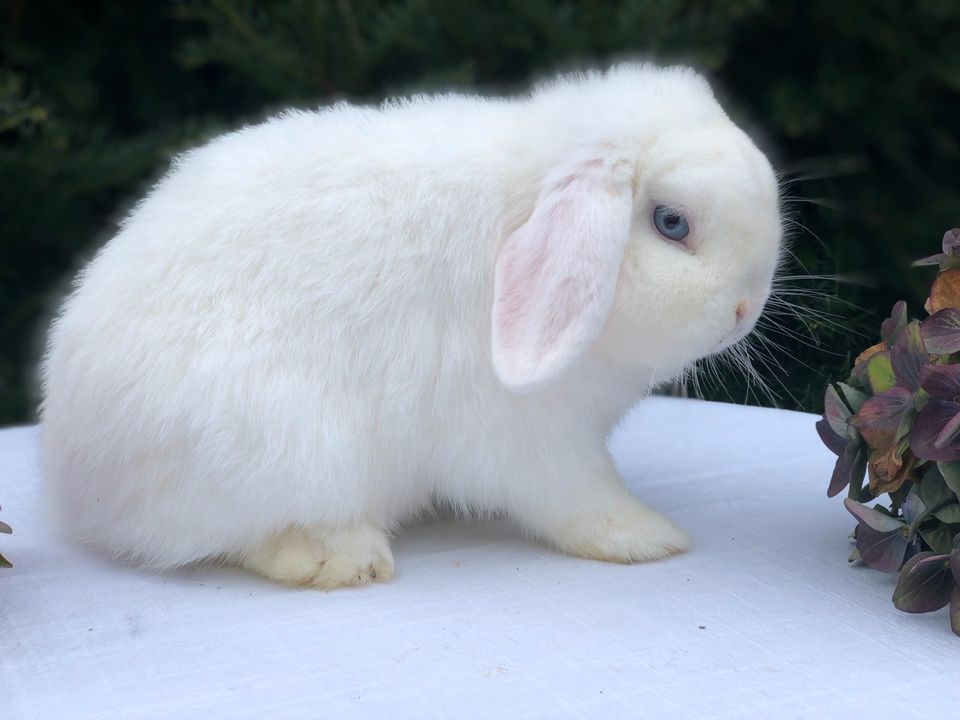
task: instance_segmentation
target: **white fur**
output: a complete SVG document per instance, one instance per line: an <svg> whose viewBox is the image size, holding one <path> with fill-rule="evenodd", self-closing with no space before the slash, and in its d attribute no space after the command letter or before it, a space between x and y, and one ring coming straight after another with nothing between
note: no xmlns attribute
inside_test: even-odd
<svg viewBox="0 0 960 720"><path fill-rule="evenodd" d="M61 524L75 537L112 555L155 567L170 567L209 557L226 557L280 581L329 587L389 577L393 566L385 534L438 500L465 511L505 513L534 535L572 554L625 562L661 557L688 547L688 536L626 493L605 450L604 437L623 412L653 384L674 377L690 361L719 349L749 332L768 295L781 241L775 176L765 158L721 110L703 79L689 70L623 65L601 74L564 78L515 100L448 95L385 103L380 109L340 104L320 112L293 112L221 137L181 157L83 272L51 330L43 370L42 461ZM652 226L652 208L660 202L684 209L691 224L688 247L664 240ZM508 253L529 262L531 242L541 244L551 259L534 274L504 270ZM505 306L518 331L506 338L496 328ZM737 325L734 308L745 301L747 318Z"/></svg>

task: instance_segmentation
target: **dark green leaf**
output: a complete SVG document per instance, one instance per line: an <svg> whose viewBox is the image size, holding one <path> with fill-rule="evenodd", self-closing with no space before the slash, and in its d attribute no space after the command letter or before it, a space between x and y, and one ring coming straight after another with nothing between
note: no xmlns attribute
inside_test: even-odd
<svg viewBox="0 0 960 720"><path fill-rule="evenodd" d="M953 462L941 462L937 463L939 469L946 485L955 493L960 495L960 462L955 461Z"/></svg>
<svg viewBox="0 0 960 720"><path fill-rule="evenodd" d="M921 479L919 491L921 497L926 507L932 507L953 496L953 494L946 485L938 465L931 462L928 466Z"/></svg>
<svg viewBox="0 0 960 720"><path fill-rule="evenodd" d="M893 596L893 602L898 609L912 613L922 613L929 612L942 608L950 602L951 592L956 585L949 567L947 556L935 554L931 552L921 552L909 560L902 569Z"/></svg>
<svg viewBox="0 0 960 720"><path fill-rule="evenodd" d="M14 566L0 553L0 568L11 568Z"/></svg>
<svg viewBox="0 0 960 720"><path fill-rule="evenodd" d="M944 525L939 522L928 527L919 529L919 534L931 549L932 551L942 554L949 554L952 550L952 539L950 533Z"/></svg>
<svg viewBox="0 0 960 720"><path fill-rule="evenodd" d="M838 382L836 384L843 399L848 408L855 414L862 404L870 397L868 393L862 391L846 383Z"/></svg>

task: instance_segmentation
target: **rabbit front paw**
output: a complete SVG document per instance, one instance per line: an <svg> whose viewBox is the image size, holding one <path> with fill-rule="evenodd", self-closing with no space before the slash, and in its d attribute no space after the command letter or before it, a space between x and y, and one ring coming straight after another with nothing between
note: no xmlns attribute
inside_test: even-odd
<svg viewBox="0 0 960 720"><path fill-rule="evenodd" d="M380 529L365 523L342 528L317 528L309 530L291 528L272 536L258 549L241 560L243 566L274 581L291 586L310 586L326 590L388 580L393 576L394 562L387 538Z"/></svg>
<svg viewBox="0 0 960 720"><path fill-rule="evenodd" d="M561 550L575 556L617 563L632 563L662 559L688 550L693 543L689 535L662 515L635 502L611 512L579 516L568 522L553 538Z"/></svg>

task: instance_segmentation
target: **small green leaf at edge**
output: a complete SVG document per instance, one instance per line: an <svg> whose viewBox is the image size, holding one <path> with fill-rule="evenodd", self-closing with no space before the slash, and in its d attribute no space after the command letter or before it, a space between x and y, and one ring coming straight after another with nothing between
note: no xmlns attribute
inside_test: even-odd
<svg viewBox="0 0 960 720"><path fill-rule="evenodd" d="M4 522L0 521L0 533L8 534L12 534L12 528Z"/></svg>
<svg viewBox="0 0 960 720"><path fill-rule="evenodd" d="M935 524L928 528L922 528L918 530L919 534L930 548L935 552L940 554L949 555L952 550L952 539L950 533L943 524Z"/></svg>
<svg viewBox="0 0 960 720"><path fill-rule="evenodd" d="M896 384L896 380L892 366L889 351L874 354L867 362L867 375L871 390L875 395L890 389Z"/></svg>
<svg viewBox="0 0 960 720"><path fill-rule="evenodd" d="M950 602L952 588L957 587L948 564L948 556L925 551L913 556L901 569L892 600L897 609L910 613L922 613L935 611L945 606Z"/></svg>
<svg viewBox="0 0 960 720"><path fill-rule="evenodd" d="M945 482L942 474L937 463L929 463L928 467L921 479L919 489L920 495L926 507L931 507L945 500L951 496L951 491Z"/></svg>
<svg viewBox="0 0 960 720"><path fill-rule="evenodd" d="M13 566L1 553L0 556L0 568L12 568Z"/></svg>
<svg viewBox="0 0 960 720"><path fill-rule="evenodd" d="M860 407L870 396L866 393L850 385L843 382L837 382L836 384L840 389L843 399L852 412L856 413Z"/></svg>
<svg viewBox="0 0 960 720"><path fill-rule="evenodd" d="M832 383L826 390L824 402L824 417L828 422L832 430L838 435L843 438L848 437L848 431L847 420L853 414L841 397L836 387Z"/></svg>
<svg viewBox="0 0 960 720"><path fill-rule="evenodd" d="M937 463L939 469L947 486L960 497L960 461L942 461Z"/></svg>
<svg viewBox="0 0 960 720"><path fill-rule="evenodd" d="M946 506L934 513L934 516L942 522L951 525L960 524L960 504L955 503Z"/></svg>

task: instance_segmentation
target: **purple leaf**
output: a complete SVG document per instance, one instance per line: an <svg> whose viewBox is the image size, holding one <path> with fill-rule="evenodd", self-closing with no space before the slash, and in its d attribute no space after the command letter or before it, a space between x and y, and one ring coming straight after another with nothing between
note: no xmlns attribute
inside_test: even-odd
<svg viewBox="0 0 960 720"><path fill-rule="evenodd" d="M943 428L935 440L934 445L938 450L958 445L957 437L960 432L960 408L958 408L958 414L953 417Z"/></svg>
<svg viewBox="0 0 960 720"><path fill-rule="evenodd" d="M953 308L946 308L938 311L923 321L921 327L921 332L927 351L934 354L946 354L960 351L960 310Z"/></svg>
<svg viewBox="0 0 960 720"><path fill-rule="evenodd" d="M854 534L857 548L860 554L861 560L870 567L885 572L895 572L900 568L908 548L908 543L904 535L900 530L889 532L879 532L862 522L857 525Z"/></svg>
<svg viewBox="0 0 960 720"><path fill-rule="evenodd" d="M849 440L845 437L841 437L835 433L826 419L820 419L815 426L817 431L822 441L835 455L840 456L843 452Z"/></svg>
<svg viewBox="0 0 960 720"><path fill-rule="evenodd" d="M920 386L919 377L921 369L929 363L929 356L925 347L918 321L911 321L898 336L890 352L890 359L894 374L899 384L904 385L913 390L917 390Z"/></svg>
<svg viewBox="0 0 960 720"><path fill-rule="evenodd" d="M956 228L946 231L942 240L942 245L943 253L947 255L956 255L960 254L960 229Z"/></svg>
<svg viewBox="0 0 960 720"><path fill-rule="evenodd" d="M881 325L881 335L882 339L888 346L892 345L900 331L907 325L907 305L903 300L896 302L892 309L890 318L883 321Z"/></svg>
<svg viewBox="0 0 960 720"><path fill-rule="evenodd" d="M921 386L931 397L941 399L952 399L960 394L960 364L949 364L945 365L927 365L921 370L920 377Z"/></svg>
<svg viewBox="0 0 960 720"><path fill-rule="evenodd" d="M867 461L867 449L861 440L850 440L836 463L827 492L828 498L836 495L849 485L853 485L859 488L865 474Z"/></svg>
<svg viewBox="0 0 960 720"><path fill-rule="evenodd" d="M951 401L939 399L932 399L923 408L916 417L910 436L910 447L915 456L923 460L944 461L960 460L960 444L953 443L941 448L936 447L936 442L942 430L960 411L960 406Z"/></svg>
<svg viewBox="0 0 960 720"><path fill-rule="evenodd" d="M948 562L948 556L935 554L931 552L922 552L909 559L902 569L893 596L894 606L903 611L913 613L923 613L937 610L948 604L955 584Z"/></svg>
<svg viewBox="0 0 960 720"><path fill-rule="evenodd" d="M879 449L896 441L899 429L906 423L908 416L914 411L913 394L907 387L897 386L870 398L861 405L856 414L849 419L848 423L857 429L872 448Z"/></svg>
<svg viewBox="0 0 960 720"><path fill-rule="evenodd" d="M826 392L824 402L825 406L824 415L834 432L844 437L848 436L847 424L847 420L852 414L850 410L841 398L835 386L829 385Z"/></svg>
<svg viewBox="0 0 960 720"><path fill-rule="evenodd" d="M918 492L911 492L901 506L901 512L905 524L912 525L915 520L922 515L926 508L926 506Z"/></svg>
<svg viewBox="0 0 960 720"><path fill-rule="evenodd" d="M865 523L873 529L879 532L888 532L901 530L905 527L905 523L901 520L892 516L872 508L868 507L849 498L844 499L844 507L859 521Z"/></svg>

